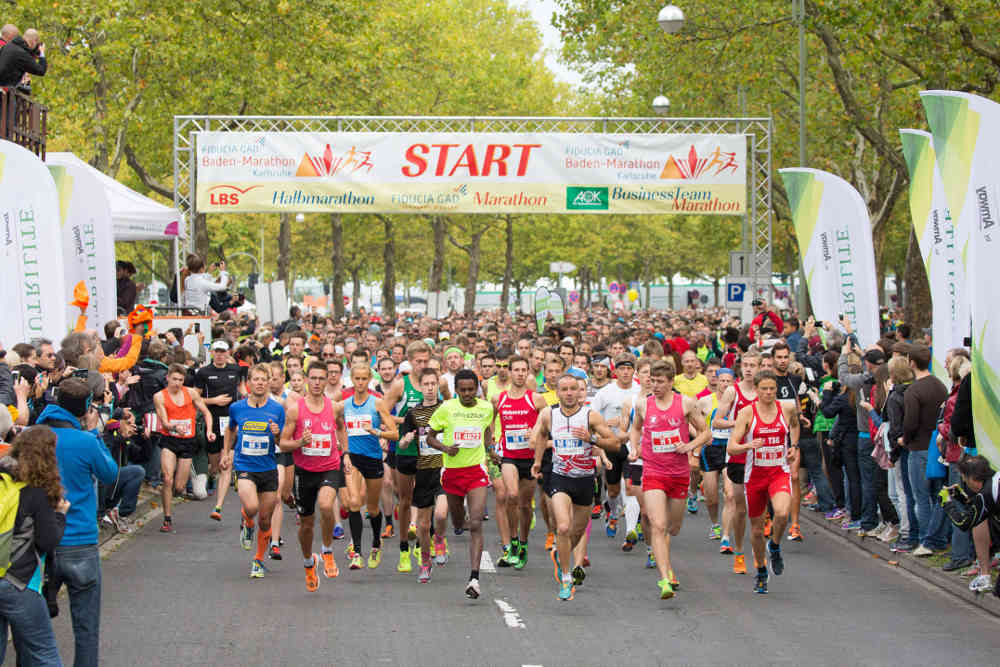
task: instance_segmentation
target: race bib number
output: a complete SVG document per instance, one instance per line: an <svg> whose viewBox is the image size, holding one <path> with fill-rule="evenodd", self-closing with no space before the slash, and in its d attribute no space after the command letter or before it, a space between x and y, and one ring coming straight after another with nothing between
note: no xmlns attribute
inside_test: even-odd
<svg viewBox="0 0 1000 667"><path fill-rule="evenodd" d="M785 461L785 448L782 444L775 446L763 446L756 449L754 457L754 464L758 466L767 467L772 467L784 465Z"/></svg>
<svg viewBox="0 0 1000 667"><path fill-rule="evenodd" d="M728 440L732 429L714 428L712 430L712 435L713 439L718 440Z"/></svg>
<svg viewBox="0 0 1000 667"><path fill-rule="evenodd" d="M305 456L326 457L330 457L332 450L332 436L329 434L312 434L310 444L302 448L302 451Z"/></svg>
<svg viewBox="0 0 1000 667"><path fill-rule="evenodd" d="M675 429L664 431L651 431L652 452L658 454L675 452L678 445L682 444L682 440L679 429Z"/></svg>
<svg viewBox="0 0 1000 667"><path fill-rule="evenodd" d="M587 454L585 443L581 439L572 437L553 438L555 454L562 456L574 456Z"/></svg>
<svg viewBox="0 0 1000 667"><path fill-rule="evenodd" d="M170 420L169 425L172 431L177 437L188 438L192 437L193 433L193 424L191 419L184 419L182 420Z"/></svg>
<svg viewBox="0 0 1000 667"><path fill-rule="evenodd" d="M366 429L372 428L372 419L370 415L360 415L351 417L346 420L346 425L349 436L366 436L370 435Z"/></svg>
<svg viewBox="0 0 1000 667"><path fill-rule="evenodd" d="M230 419L228 416L223 416L218 418L219 426L219 431L224 434L229 427Z"/></svg>
<svg viewBox="0 0 1000 667"><path fill-rule="evenodd" d="M419 456L432 456L441 454L441 452L428 444L428 437L426 433L421 433L418 440L419 446Z"/></svg>
<svg viewBox="0 0 1000 667"><path fill-rule="evenodd" d="M253 435L243 434L241 441L241 453L246 456L267 456L270 450L270 438L265 435Z"/></svg>
<svg viewBox="0 0 1000 667"><path fill-rule="evenodd" d="M471 427L459 427L454 430L453 441L454 445L463 448L476 448L482 446L483 442L483 434L481 428Z"/></svg>
<svg viewBox="0 0 1000 667"><path fill-rule="evenodd" d="M529 433L527 428L520 429L509 429L505 430L505 445L507 450L523 450L529 448Z"/></svg>

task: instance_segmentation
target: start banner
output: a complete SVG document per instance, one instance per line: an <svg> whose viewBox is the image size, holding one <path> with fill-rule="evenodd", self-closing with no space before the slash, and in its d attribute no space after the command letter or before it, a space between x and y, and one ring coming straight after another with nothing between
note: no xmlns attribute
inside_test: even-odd
<svg viewBox="0 0 1000 667"><path fill-rule="evenodd" d="M201 132L196 137L197 210L201 212L482 213L741 215L746 211L746 171L747 141L745 135L696 135L532 133L259 133Z"/></svg>

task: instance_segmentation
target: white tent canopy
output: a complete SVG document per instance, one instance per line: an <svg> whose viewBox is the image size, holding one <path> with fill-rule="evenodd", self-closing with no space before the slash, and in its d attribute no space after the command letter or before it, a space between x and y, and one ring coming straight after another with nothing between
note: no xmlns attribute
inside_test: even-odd
<svg viewBox="0 0 1000 667"><path fill-rule="evenodd" d="M49 152L46 158L47 164L70 166L79 166L90 170L103 185L111 208L114 241L177 240L185 236L185 227L182 214L176 209L165 205L135 191L91 166L71 152Z"/></svg>

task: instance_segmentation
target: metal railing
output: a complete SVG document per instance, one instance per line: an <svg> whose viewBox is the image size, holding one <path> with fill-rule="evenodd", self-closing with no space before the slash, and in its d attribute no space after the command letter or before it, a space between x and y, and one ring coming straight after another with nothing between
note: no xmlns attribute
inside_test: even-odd
<svg viewBox="0 0 1000 667"><path fill-rule="evenodd" d="M0 139L7 140L25 147L44 160L46 156L47 114L48 108L12 88L0 88Z"/></svg>

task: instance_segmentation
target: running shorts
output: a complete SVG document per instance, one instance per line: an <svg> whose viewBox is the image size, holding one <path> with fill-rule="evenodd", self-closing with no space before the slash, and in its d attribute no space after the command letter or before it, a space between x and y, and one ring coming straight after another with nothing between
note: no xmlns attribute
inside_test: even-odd
<svg viewBox="0 0 1000 667"><path fill-rule="evenodd" d="M624 470L627 463L627 453L624 447L617 452L607 453L608 457L611 463L611 467L606 469L605 474L605 478L608 485L620 485Z"/></svg>
<svg viewBox="0 0 1000 667"><path fill-rule="evenodd" d="M255 484L258 493L277 492L278 488L278 479L277 468L266 471L236 471L236 481L247 480Z"/></svg>
<svg viewBox="0 0 1000 667"><path fill-rule="evenodd" d="M397 456L395 451L386 452L384 462L388 467L392 469L396 469L397 465Z"/></svg>
<svg viewBox="0 0 1000 667"><path fill-rule="evenodd" d="M726 441L715 441L710 444L703 447L699 458L700 468L703 472L711 472L720 471L725 467L726 445Z"/></svg>
<svg viewBox="0 0 1000 667"><path fill-rule="evenodd" d="M656 474L648 470L643 472L642 481L642 488L644 493L653 490L660 490L666 493L667 498L676 499L684 499L687 497L690 481L690 474L672 476Z"/></svg>
<svg viewBox="0 0 1000 667"><path fill-rule="evenodd" d="M472 466L444 469L441 479L441 485L446 494L463 497L467 495L469 491L490 485L485 466L481 464Z"/></svg>
<svg viewBox="0 0 1000 667"><path fill-rule="evenodd" d="M177 459L192 459L197 449L197 438L178 438L161 434L160 439L160 443L161 448L170 451L175 455Z"/></svg>
<svg viewBox="0 0 1000 667"><path fill-rule="evenodd" d="M441 483L441 468L416 469L412 501L412 505L418 509L422 509L432 507L435 503L438 496L444 493Z"/></svg>
<svg viewBox="0 0 1000 667"><path fill-rule="evenodd" d="M624 474L628 482L629 482L634 486L641 486L644 468L644 466L633 463L625 463Z"/></svg>
<svg viewBox="0 0 1000 667"><path fill-rule="evenodd" d="M291 452L276 452L276 464L283 466L294 466L294 461L293 456Z"/></svg>
<svg viewBox="0 0 1000 667"><path fill-rule="evenodd" d="M323 471L309 471L296 468L293 489L293 494L299 516L312 516L315 511L315 506L320 489L326 486L335 490L345 487L345 478L342 469Z"/></svg>
<svg viewBox="0 0 1000 667"><path fill-rule="evenodd" d="M779 467L775 467L772 472L763 472L757 468L753 470L751 478L745 482L745 492L747 500L747 515L752 518L759 516L765 512L769 499L781 492L791 495L791 476L789 472L785 472Z"/></svg>
<svg viewBox="0 0 1000 667"><path fill-rule="evenodd" d="M518 476L519 480L529 480L533 479L531 472L531 468L533 464L533 459L525 459L504 457L502 460L502 466L511 465L517 467Z"/></svg>
<svg viewBox="0 0 1000 667"><path fill-rule="evenodd" d="M592 474L586 477L569 477L556 473L552 473L549 487L546 492L551 497L558 493L564 493L568 495L574 505L591 507L594 499L594 478Z"/></svg>
<svg viewBox="0 0 1000 667"><path fill-rule="evenodd" d="M744 483L745 473L745 463L740 463L729 461L726 465L727 476L733 484L737 484L741 485Z"/></svg>
<svg viewBox="0 0 1000 667"><path fill-rule="evenodd" d="M417 471L417 456L411 456L396 454L394 454L395 462L395 468L400 474L409 475L415 475Z"/></svg>
<svg viewBox="0 0 1000 667"><path fill-rule="evenodd" d="M360 454L349 452L350 460L355 469L366 479L380 479L384 477L384 469L382 460Z"/></svg>

